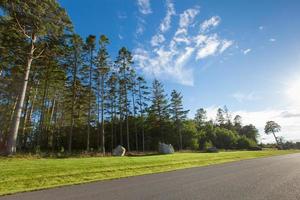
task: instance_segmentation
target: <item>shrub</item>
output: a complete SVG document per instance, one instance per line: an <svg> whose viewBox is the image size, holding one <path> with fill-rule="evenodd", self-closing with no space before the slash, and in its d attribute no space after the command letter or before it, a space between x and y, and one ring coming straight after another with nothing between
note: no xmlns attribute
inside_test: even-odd
<svg viewBox="0 0 300 200"><path fill-rule="evenodd" d="M205 150L209 149L209 148L213 147L213 146L212 142L208 140L209 141L206 141L203 145L202 149Z"/></svg>
<svg viewBox="0 0 300 200"><path fill-rule="evenodd" d="M250 139L245 136L242 136L238 137L236 144L236 147L239 149L249 149L256 146L256 145L255 141L254 141Z"/></svg>
<svg viewBox="0 0 300 200"><path fill-rule="evenodd" d="M190 146L192 150L198 150L199 148L199 143L197 138L192 138L191 140L191 144L190 145L192 146Z"/></svg>
<svg viewBox="0 0 300 200"><path fill-rule="evenodd" d="M217 148L224 149L230 149L234 147L235 147L237 139L237 133L234 132L227 129L221 128L217 128L215 129L216 139L215 145Z"/></svg>

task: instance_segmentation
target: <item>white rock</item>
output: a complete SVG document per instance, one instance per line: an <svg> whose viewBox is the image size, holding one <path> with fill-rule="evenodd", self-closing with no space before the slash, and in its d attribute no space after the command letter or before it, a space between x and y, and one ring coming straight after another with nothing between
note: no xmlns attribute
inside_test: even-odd
<svg viewBox="0 0 300 200"><path fill-rule="evenodd" d="M172 154L174 153L174 149L172 145L171 144L159 143L159 153L164 154Z"/></svg>
<svg viewBox="0 0 300 200"><path fill-rule="evenodd" d="M115 156L124 156L126 152L126 150L123 146L119 145L114 149L113 150L112 155Z"/></svg>

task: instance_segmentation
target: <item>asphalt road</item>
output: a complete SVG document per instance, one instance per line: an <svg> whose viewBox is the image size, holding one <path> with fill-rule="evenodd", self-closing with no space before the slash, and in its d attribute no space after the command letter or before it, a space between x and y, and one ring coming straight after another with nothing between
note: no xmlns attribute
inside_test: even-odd
<svg viewBox="0 0 300 200"><path fill-rule="evenodd" d="M106 200L115 199L128 200L167 199L172 200L181 199L192 200L190 199L205 200L300 200L300 153L287 155L240 161L231 163L181 170L157 174L140 176L100 182L78 185L25 193L1 197L0 200Z"/></svg>

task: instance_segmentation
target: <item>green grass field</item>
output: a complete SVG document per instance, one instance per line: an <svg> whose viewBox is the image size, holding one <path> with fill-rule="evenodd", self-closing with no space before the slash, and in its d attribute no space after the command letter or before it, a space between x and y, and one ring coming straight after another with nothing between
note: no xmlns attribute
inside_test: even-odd
<svg viewBox="0 0 300 200"><path fill-rule="evenodd" d="M118 178L146 174L169 171L180 169L228 162L247 159L293 153L298 151L283 151L269 150L267 151L241 151L231 152L209 153L178 153L171 155L158 155L148 156L126 157L101 157L79 158L54 159L52 158L0 158L0 195L10 194L13 193L40 189L88 182L101 180Z"/></svg>

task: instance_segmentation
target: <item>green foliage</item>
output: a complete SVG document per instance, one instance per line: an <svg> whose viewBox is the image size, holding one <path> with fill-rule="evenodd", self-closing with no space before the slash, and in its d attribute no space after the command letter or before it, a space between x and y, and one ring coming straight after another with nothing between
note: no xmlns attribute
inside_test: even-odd
<svg viewBox="0 0 300 200"><path fill-rule="evenodd" d="M0 9L5 12L0 18L0 127L0 150L7 146L9 135L18 136L17 150L34 152L37 147L43 152L47 151L58 152L62 149L70 151L90 150L94 149L105 154L107 149L111 150L119 144L125 145L128 150L140 151L157 150L158 141L170 143L177 149L201 149L211 146L228 149L237 148L246 148L252 141L256 142L258 131L253 125L242 126L241 117L237 116L231 122L231 115L226 106L219 108L216 119L207 121L206 111L202 108L198 109L194 119L190 121L187 117L188 110L184 109L182 94L178 91L173 90L169 97L160 81L155 79L152 84L151 90L143 76L135 71L132 54L125 46L120 49L115 60L111 60L111 55L107 47L110 42L107 36L100 34L98 46L96 36L90 35L84 40L77 34L71 31L72 25L64 9L54 0L37 1L3 0L0 5ZM24 74L29 75L28 82L19 82L24 79ZM9 134L11 128L15 134ZM19 120L12 120L16 115ZM20 106L18 102L24 102Z"/></svg>
<svg viewBox="0 0 300 200"><path fill-rule="evenodd" d="M253 147L257 146L256 142L250 139L245 136L242 136L238 138L236 143L236 147L239 149L251 149L249 148Z"/></svg>
<svg viewBox="0 0 300 200"><path fill-rule="evenodd" d="M219 127L215 129L216 138L215 141L215 146L220 149L230 149L235 147L238 137L236 133L230 130L223 128L219 128Z"/></svg>
<svg viewBox="0 0 300 200"><path fill-rule="evenodd" d="M208 140L209 141L205 141L205 143L203 145L202 149L205 150L209 149L209 148L213 147L213 146L212 142Z"/></svg>

